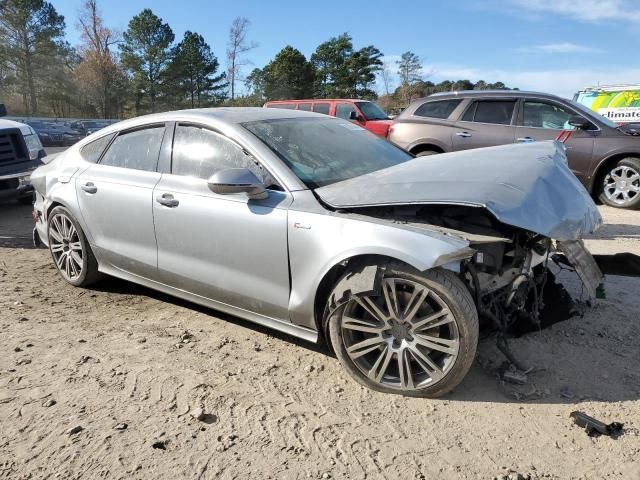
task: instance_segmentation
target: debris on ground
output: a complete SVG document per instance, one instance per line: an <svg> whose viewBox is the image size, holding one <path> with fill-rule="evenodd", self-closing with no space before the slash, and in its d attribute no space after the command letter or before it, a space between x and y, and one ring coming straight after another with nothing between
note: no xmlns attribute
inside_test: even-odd
<svg viewBox="0 0 640 480"><path fill-rule="evenodd" d="M588 435L591 436L607 435L616 438L622 434L624 424L619 422L613 422L609 424L606 424L580 411L573 411L570 415L576 425L583 427Z"/></svg>
<svg viewBox="0 0 640 480"><path fill-rule="evenodd" d="M76 426L71 428L66 431L66 434L70 436L73 435L74 435L84 430L84 429L82 426L78 425Z"/></svg>
<svg viewBox="0 0 640 480"><path fill-rule="evenodd" d="M522 385L526 384L528 380L526 373L516 370L508 370L503 373L502 377L504 381L515 384Z"/></svg>

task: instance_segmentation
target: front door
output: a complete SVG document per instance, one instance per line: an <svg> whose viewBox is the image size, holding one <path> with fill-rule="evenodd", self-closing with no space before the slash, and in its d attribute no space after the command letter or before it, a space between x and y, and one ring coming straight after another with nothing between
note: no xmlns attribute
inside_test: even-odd
<svg viewBox="0 0 640 480"><path fill-rule="evenodd" d="M515 131L513 124L515 113L516 99L484 99L472 101L465 110L460 119L455 123L452 133L453 150L461 150L494 146L512 143L514 141Z"/></svg>
<svg viewBox="0 0 640 480"><path fill-rule="evenodd" d="M226 137L200 126L178 124L175 131L171 172L163 175L155 189L153 206L158 252L158 267L160 277L164 283L197 295L277 319L288 320L289 274L287 239L287 209L292 199L253 158ZM249 168L268 186L268 199L251 201L245 194L222 195L211 192L206 181L214 172L225 168Z"/></svg>
<svg viewBox="0 0 640 480"><path fill-rule="evenodd" d="M546 100L530 99L523 99L522 110L516 129L516 142L524 142L554 140L564 131L572 131L565 142L569 166L573 172L583 183L587 183L589 170L593 153L595 135L597 131L593 130L575 130L568 122L570 117L579 114L556 102Z"/></svg>
<svg viewBox="0 0 640 480"><path fill-rule="evenodd" d="M156 170L161 146L165 130L164 124L119 133L97 164L93 165L76 178L75 183L80 210L89 234L94 243L96 255L103 263L130 273L146 277L155 276L157 256L152 209L152 192L161 176Z"/></svg>

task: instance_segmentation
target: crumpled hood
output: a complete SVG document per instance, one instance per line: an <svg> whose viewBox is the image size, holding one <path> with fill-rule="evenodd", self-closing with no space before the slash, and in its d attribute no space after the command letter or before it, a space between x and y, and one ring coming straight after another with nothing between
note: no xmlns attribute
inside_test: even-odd
<svg viewBox="0 0 640 480"><path fill-rule="evenodd" d="M558 240L574 240L594 231L602 224L602 218L590 195L566 165L564 146L558 142L548 141L486 148L422 157L379 171L319 188L314 190L324 202L335 208L351 208L399 204L451 204L484 207L503 223L528 230Z"/></svg>

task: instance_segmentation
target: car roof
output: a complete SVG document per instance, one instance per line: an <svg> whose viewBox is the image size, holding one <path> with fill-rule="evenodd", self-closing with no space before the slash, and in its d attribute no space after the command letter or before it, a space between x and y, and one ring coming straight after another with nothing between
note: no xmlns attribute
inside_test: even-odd
<svg viewBox="0 0 640 480"><path fill-rule="evenodd" d="M252 121L303 117L330 118L323 114L287 109L270 109L259 107L220 107L216 108L209 108L191 109L171 111L146 115L127 120L112 125L117 129L121 129L127 125L151 123L155 121L171 121L177 119L191 118L195 120L207 117L229 123L237 124Z"/></svg>
<svg viewBox="0 0 640 480"><path fill-rule="evenodd" d="M515 90L461 90L463 91L445 92L441 92L435 93L429 96L414 100L417 101L422 101L434 99L470 98L475 97L502 97L506 98L521 97L534 97L538 98L543 97L550 99L562 99L564 98L554 95L541 92Z"/></svg>
<svg viewBox="0 0 640 480"><path fill-rule="evenodd" d="M371 102L371 100L356 99L346 98L318 98L314 99L307 99L285 100L274 100L266 102L266 104L283 103L290 103L311 102L329 102L334 101L357 102Z"/></svg>

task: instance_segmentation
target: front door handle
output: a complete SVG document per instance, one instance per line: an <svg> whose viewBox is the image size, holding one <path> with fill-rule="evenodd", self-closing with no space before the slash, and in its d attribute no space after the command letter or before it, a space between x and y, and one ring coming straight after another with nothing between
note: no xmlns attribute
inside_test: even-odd
<svg viewBox="0 0 640 480"><path fill-rule="evenodd" d="M88 182L82 185L81 184L81 189L86 192L90 194L94 194L97 192L97 188L93 182Z"/></svg>
<svg viewBox="0 0 640 480"><path fill-rule="evenodd" d="M528 137L520 137L515 140L520 143L525 143L534 142L534 140L532 137L526 136Z"/></svg>
<svg viewBox="0 0 640 480"><path fill-rule="evenodd" d="M160 204L168 207L173 208L177 207L179 205L179 201L172 196L174 195L167 193L162 194L156 197L156 201Z"/></svg>
<svg viewBox="0 0 640 480"><path fill-rule="evenodd" d="M464 131L462 132L456 132L456 134L457 136L465 138L472 137L472 134L468 132Z"/></svg>

